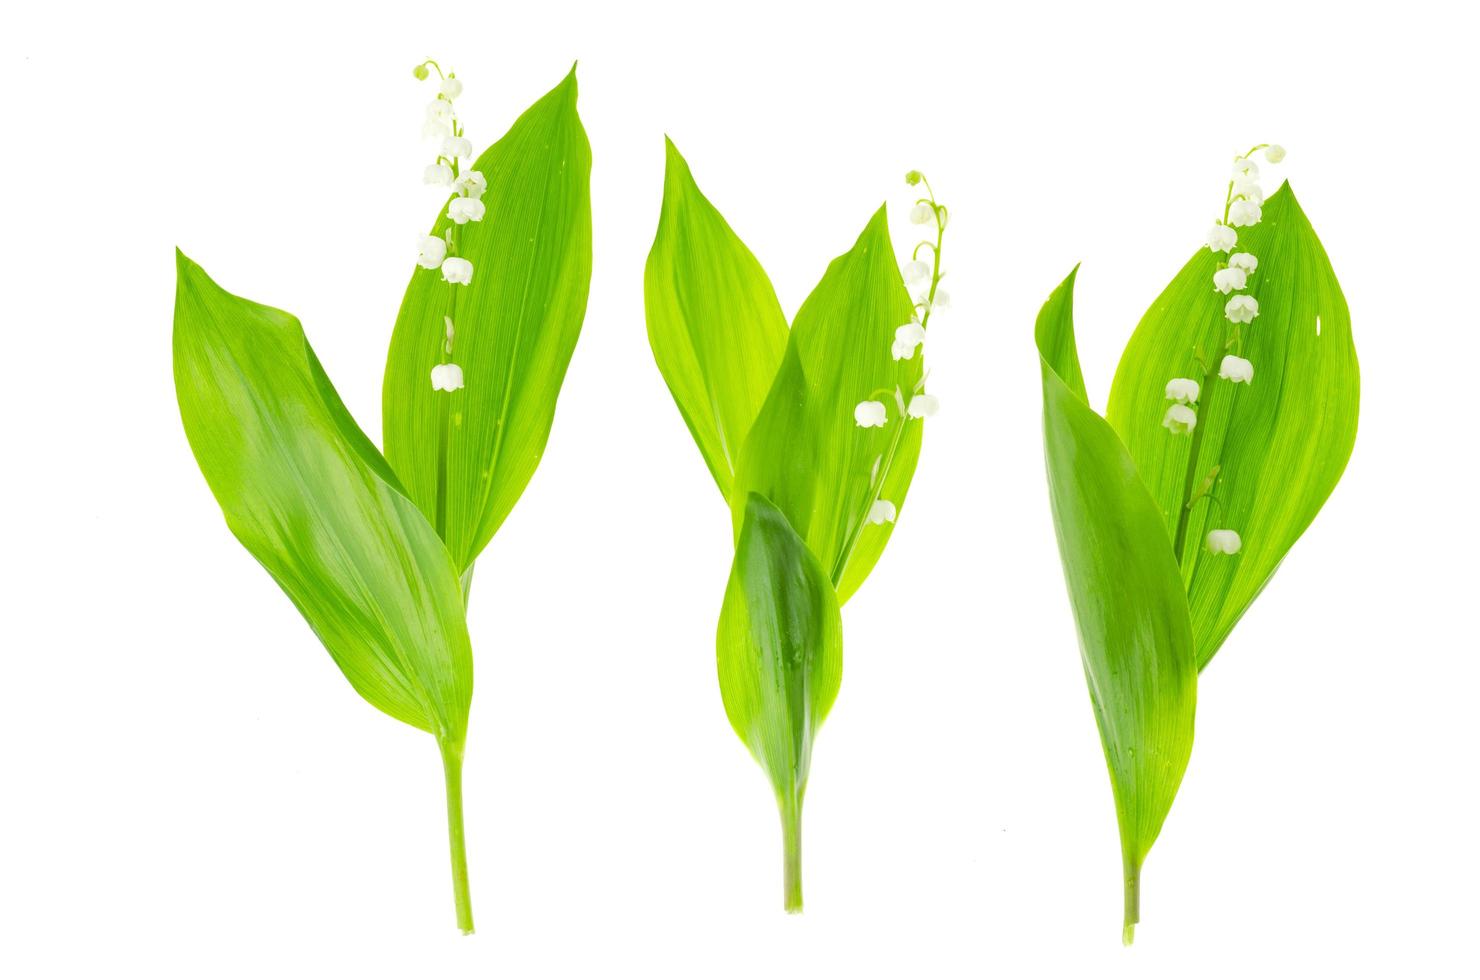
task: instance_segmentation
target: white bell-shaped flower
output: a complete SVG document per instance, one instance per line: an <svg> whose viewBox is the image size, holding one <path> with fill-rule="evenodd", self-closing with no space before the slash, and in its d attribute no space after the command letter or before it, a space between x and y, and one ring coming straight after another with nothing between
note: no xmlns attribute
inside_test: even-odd
<svg viewBox="0 0 1480 980"><path fill-rule="evenodd" d="M482 201L474 198L455 197L449 202L448 215L455 223L461 225L471 221L475 222L481 221L487 209Z"/></svg>
<svg viewBox="0 0 1480 980"><path fill-rule="evenodd" d="M1220 364L1219 373L1220 378L1236 383L1251 383L1254 373L1254 367L1249 360L1231 354L1224 356Z"/></svg>
<svg viewBox="0 0 1480 980"><path fill-rule="evenodd" d="M1233 555L1238 553L1241 548L1241 538L1236 531L1228 529L1216 529L1208 532L1206 539L1206 545L1209 552L1222 555Z"/></svg>
<svg viewBox="0 0 1480 980"><path fill-rule="evenodd" d="M931 303L932 312L950 308L951 299L949 294L944 290L937 288L933 299Z"/></svg>
<svg viewBox="0 0 1480 980"><path fill-rule="evenodd" d="M939 410L939 401L937 397L929 394L916 394L910 400L907 411L910 418L923 419L935 415Z"/></svg>
<svg viewBox="0 0 1480 980"><path fill-rule="evenodd" d="M1256 205L1262 206L1264 202L1264 194L1259 184L1255 183L1246 186L1238 190L1238 196L1246 199Z"/></svg>
<svg viewBox="0 0 1480 980"><path fill-rule="evenodd" d="M463 90L463 85L461 81L453 77L450 77L443 80L440 85L440 94L448 100L452 100L458 98L461 94Z"/></svg>
<svg viewBox="0 0 1480 980"><path fill-rule="evenodd" d="M862 401L855 407L854 416L856 424L861 427L883 427L887 422L887 409L883 402L875 400Z"/></svg>
<svg viewBox="0 0 1480 980"><path fill-rule="evenodd" d="M1200 392L1200 385L1196 380L1185 378L1174 378L1167 382L1165 389L1165 397L1169 400L1180 403L1188 404L1197 402Z"/></svg>
<svg viewBox="0 0 1480 980"><path fill-rule="evenodd" d="M934 223L935 219L935 212L930 206L924 203L920 203L913 206L909 215L909 220L913 223L919 225Z"/></svg>
<svg viewBox="0 0 1480 980"><path fill-rule="evenodd" d="M1228 265L1233 268L1238 268L1244 270L1247 274L1251 274L1257 270L1258 264L1257 257L1252 254L1245 252L1238 252L1230 255L1228 259Z"/></svg>
<svg viewBox="0 0 1480 980"><path fill-rule="evenodd" d="M442 99L437 99L428 104L426 110L426 121L450 122L454 115L453 107L450 102Z"/></svg>
<svg viewBox="0 0 1480 980"><path fill-rule="evenodd" d="M452 127L449 121L437 119L428 119L423 125L423 139L437 141L440 145L441 141L452 135Z"/></svg>
<svg viewBox="0 0 1480 980"><path fill-rule="evenodd" d="M433 390L450 392L458 390L464 387L463 374L461 367L453 362L434 366L431 371L431 379Z"/></svg>
<svg viewBox="0 0 1480 980"><path fill-rule="evenodd" d="M1206 240L1208 247L1215 252L1230 252L1237 243L1237 234L1234 229L1221 223L1217 223L1209 230Z"/></svg>
<svg viewBox="0 0 1480 980"><path fill-rule="evenodd" d="M931 277L931 265L923 261L915 260L905 264L902 271L903 277L907 284L915 285Z"/></svg>
<svg viewBox="0 0 1480 980"><path fill-rule="evenodd" d="M1177 403L1168 407L1164 416L1162 425L1174 434L1183 435L1191 433L1197 424L1196 412L1187 405Z"/></svg>
<svg viewBox="0 0 1480 980"><path fill-rule="evenodd" d="M1232 323L1250 323L1259 314L1258 301L1253 297L1248 295L1240 294L1231 297L1225 306L1225 315Z"/></svg>
<svg viewBox="0 0 1480 980"><path fill-rule="evenodd" d="M473 151L470 141L463 137L450 136L443 140L441 151L443 156L449 159L471 159Z"/></svg>
<svg viewBox="0 0 1480 980"><path fill-rule="evenodd" d="M445 164L438 163L427 166L424 170L424 184L438 186L445 186L451 184L453 180L453 173L451 168Z"/></svg>
<svg viewBox="0 0 1480 980"><path fill-rule="evenodd" d="M887 500L880 499L875 501L870 508L867 519L869 524L878 525L895 522L897 515L897 510L894 504Z"/></svg>
<svg viewBox="0 0 1480 980"><path fill-rule="evenodd" d="M1214 273L1213 282L1215 290L1226 295L1234 291L1245 288L1247 277L1245 270L1234 266L1218 270Z"/></svg>
<svg viewBox="0 0 1480 980"><path fill-rule="evenodd" d="M917 348L922 344L926 336L924 328L918 323L913 321L897 328L891 350L894 360L907 360L913 357Z"/></svg>
<svg viewBox="0 0 1480 980"><path fill-rule="evenodd" d="M418 243L417 264L427 269L438 269L446 256L447 242L441 237L428 235L421 238Z"/></svg>
<svg viewBox="0 0 1480 980"><path fill-rule="evenodd" d="M442 276L445 281L455 284L470 284L473 273L473 266L471 262L461 257L449 257L444 260L441 266Z"/></svg>
<svg viewBox="0 0 1480 980"><path fill-rule="evenodd" d="M1260 205L1252 200L1240 199L1232 202L1229 208L1229 224L1235 227L1244 227L1258 224L1262 217L1262 210Z"/></svg>
<svg viewBox="0 0 1480 980"><path fill-rule="evenodd" d="M455 192L468 198L481 199L487 188L487 180L480 171L470 169L459 175L452 185Z"/></svg>
<svg viewBox="0 0 1480 980"><path fill-rule="evenodd" d="M1259 170L1257 164L1252 160L1245 157L1239 157L1233 162L1232 175L1235 180L1242 178L1253 180L1257 180L1259 176Z"/></svg>
<svg viewBox="0 0 1480 980"><path fill-rule="evenodd" d="M1286 150L1282 145L1274 144L1267 147L1264 152L1266 158L1270 163L1277 164L1283 160L1286 154Z"/></svg>

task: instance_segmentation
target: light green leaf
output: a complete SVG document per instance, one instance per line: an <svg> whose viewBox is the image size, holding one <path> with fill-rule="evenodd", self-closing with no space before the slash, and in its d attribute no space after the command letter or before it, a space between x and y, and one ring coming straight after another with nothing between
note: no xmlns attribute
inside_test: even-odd
<svg viewBox="0 0 1480 980"><path fill-rule="evenodd" d="M449 289L438 271L417 268L406 292L391 343L383 390L385 454L411 495L444 538L459 569L467 569L510 512L536 468L548 437L559 392L585 313L591 268L590 147L576 111L577 89L574 68L568 77L527 111L474 165L487 181L485 218L462 226L460 253L474 265L472 283L455 289L453 361L462 366L465 388L451 393L433 391L429 374L442 356ZM431 233L442 236L450 223L444 208Z"/></svg>
<svg viewBox="0 0 1480 980"><path fill-rule="evenodd" d="M842 665L841 615L838 600L824 569L788 522L783 513L759 494L749 494L718 627L717 645L720 688L730 724L771 778L782 814L786 857L786 906L789 911L801 910L800 822L814 736L834 702L840 686Z"/></svg>
<svg viewBox="0 0 1480 980"><path fill-rule="evenodd" d="M434 733L444 744L462 745L472 689L472 663L457 572L444 546L416 506L399 489L391 471L346 412L293 315L231 295L215 284L197 264L178 254L173 372L182 418L191 447L233 533L289 595L355 689L373 705L403 722Z"/></svg>
<svg viewBox="0 0 1480 980"><path fill-rule="evenodd" d="M1126 444L1174 537L1188 489L1188 458L1196 443L1198 457L1190 478L1198 485L1218 466L1213 500L1201 500L1189 513L1180 568L1188 592L1200 666L1206 665L1335 487L1353 448L1358 416L1359 376L1348 308L1325 251L1288 185L1267 199L1260 224L1239 229L1238 251L1253 253L1259 262L1246 290L1258 300L1259 316L1243 329L1243 356L1256 367L1252 384L1236 384L1216 377L1230 325L1222 312L1227 298L1212 289L1219 256L1200 248L1145 315L1123 354L1110 395L1107 417ZM1199 379L1203 388L1194 437L1174 436L1161 426L1166 381L1177 376ZM1208 529L1236 529L1243 546L1235 556L1212 555L1201 544ZM1205 354L1206 372L1193 359L1199 346Z"/></svg>
<svg viewBox="0 0 1480 980"><path fill-rule="evenodd" d="M1107 422L1089 408L1073 337L1072 294L1076 270L1053 293L1039 314L1035 334L1040 357L1044 400L1044 438L1052 511L1088 684L1115 797L1125 876L1125 939L1129 943L1138 914L1140 868L1172 804L1191 752L1197 678L1188 608L1162 519L1126 450Z"/></svg>
<svg viewBox="0 0 1480 980"><path fill-rule="evenodd" d="M720 490L728 499L740 450L773 381L787 343L787 323L772 286L760 264L696 185L687 163L670 140L665 140L667 156L663 203L658 230L645 270L645 297L648 334L657 364Z"/></svg>
<svg viewBox="0 0 1480 980"><path fill-rule="evenodd" d="M920 451L922 422L901 419L895 391L907 402L921 378L922 358L896 362L890 353L896 327L911 320L913 307L902 282L889 238L885 208L880 208L850 251L835 260L796 316L782 367L743 448L731 505L735 532L743 527L748 492L761 493L781 510L821 562L844 603L859 587L882 553L893 524L871 525L866 519L876 495L901 509ZM882 400L888 408L889 425L864 429L855 424L854 407L864 400ZM880 467L882 489L874 488L876 462Z"/></svg>

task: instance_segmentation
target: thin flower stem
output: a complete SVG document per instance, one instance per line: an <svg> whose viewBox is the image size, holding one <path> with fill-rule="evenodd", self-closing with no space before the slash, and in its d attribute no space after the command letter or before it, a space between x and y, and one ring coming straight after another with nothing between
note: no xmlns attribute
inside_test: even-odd
<svg viewBox="0 0 1480 980"><path fill-rule="evenodd" d="M1197 478L1197 466L1203 439L1206 431L1206 417L1200 417L1194 430L1186 470L1182 500L1174 541L1174 553L1179 569L1182 563L1186 538ZM1203 416L1203 407L1211 398L1210 391L1217 379L1216 370L1210 367L1203 380L1199 395L1198 412Z"/></svg>
<svg viewBox="0 0 1480 980"><path fill-rule="evenodd" d="M474 930L464 833L462 789L462 765L463 745L444 741L440 745L444 769L449 836L457 926L465 934L471 934Z"/></svg>
<svg viewBox="0 0 1480 980"><path fill-rule="evenodd" d="M831 579L835 589L840 587L843 576L867 524L872 507L878 499L898 451L906 427L911 421L906 411L901 411L895 424L895 430L887 450L866 495L860 512L851 524L848 538L832 570ZM926 300L926 309L920 320L921 329L927 328L933 305L942 276L940 271L944 226L941 216L943 209L937 204L927 179L921 178L930 195L928 201L922 199L922 203L928 203L936 217L937 233L935 243L921 242L933 249L932 279ZM903 390L896 384L896 391ZM918 254L918 245L913 254Z"/></svg>

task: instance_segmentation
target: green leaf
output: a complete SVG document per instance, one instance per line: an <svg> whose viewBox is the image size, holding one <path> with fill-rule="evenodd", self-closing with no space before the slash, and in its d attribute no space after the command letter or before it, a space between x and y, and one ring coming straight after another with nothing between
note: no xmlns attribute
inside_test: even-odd
<svg viewBox="0 0 1480 980"><path fill-rule="evenodd" d="M1039 314L1035 334L1040 357L1044 400L1044 442L1054 522L1089 688L1115 797L1125 876L1125 939L1129 943L1138 914L1140 868L1167 815L1189 759L1192 744L1197 677L1187 604L1162 519L1126 450L1107 422L1089 408L1073 336L1072 295L1076 269L1053 293Z"/></svg>
<svg viewBox="0 0 1480 980"><path fill-rule="evenodd" d="M717 641L719 681L725 709L732 727L770 777L782 812L786 849L786 901L788 910L800 910L800 812L807 782L813 739L839 692L842 666L841 614L837 597L824 569L781 512L765 498L753 493L749 494L719 623Z"/></svg>
<svg viewBox="0 0 1480 980"><path fill-rule="evenodd" d="M485 218L461 226L460 254L473 263L472 284L449 288L438 271L417 268L406 291L391 343L383 390L385 454L409 492L443 537L459 569L468 569L509 513L538 465L551 427L556 401L584 316L591 272L590 147L576 111L577 86L573 68L568 78L528 109L474 165L487 181ZM451 393L433 391L429 374L441 357L449 295L455 296L453 361L462 367L466 387ZM444 209L430 232L441 237L450 224Z"/></svg>
<svg viewBox="0 0 1480 980"><path fill-rule="evenodd" d="M1239 229L1238 251L1254 253L1260 263L1246 290L1258 300L1259 316L1243 329L1243 355L1256 366L1252 384L1236 384L1216 377L1229 324L1222 311L1227 298L1212 289L1219 256L1201 247L1144 316L1120 360L1106 416L1124 440L1158 506L1162 520L1174 537L1188 488L1188 458L1196 442L1198 453L1191 480L1198 485L1218 466L1215 501L1201 500L1189 513L1180 568L1188 593L1200 667L1206 665L1335 487L1352 451L1357 426L1359 375L1348 308L1325 251L1288 185L1267 199L1260 224ZM1162 427L1165 382L1174 377L1200 378L1203 388L1194 438L1172 435ZM1235 556L1212 555L1201 545L1207 529L1234 528L1243 540ZM1193 358L1200 346L1211 371L1205 374Z"/></svg>
<svg viewBox="0 0 1480 980"><path fill-rule="evenodd" d="M721 492L728 500L740 450L777 372L788 337L786 320L768 277L757 260L695 184L688 165L671 140L665 140L667 161L661 217L645 272L646 317L650 343L659 368Z"/></svg>
<svg viewBox="0 0 1480 980"><path fill-rule="evenodd" d="M401 492L391 471L347 413L293 315L228 294L183 254L177 254L177 292L173 346L175 386L186 434L203 473L233 533L274 578L304 616L356 691L385 713L460 747L465 733L472 687L472 660L457 572L442 542L414 504Z"/></svg>
<svg viewBox="0 0 1480 980"><path fill-rule="evenodd" d="M919 456L922 422L902 419L893 393L898 389L907 402L921 378L922 358L896 362L890 353L896 327L912 319L912 303L903 285L889 237L885 209L881 206L849 252L834 260L797 315L780 371L743 448L731 503L735 533L743 527L749 492L759 492L779 508L817 556L844 603L862 583L882 553L893 526L868 524L866 519L875 497L890 500L900 511ZM890 425L863 429L855 423L854 410L858 402L875 399L887 403ZM883 486L875 494L875 463L880 465Z"/></svg>

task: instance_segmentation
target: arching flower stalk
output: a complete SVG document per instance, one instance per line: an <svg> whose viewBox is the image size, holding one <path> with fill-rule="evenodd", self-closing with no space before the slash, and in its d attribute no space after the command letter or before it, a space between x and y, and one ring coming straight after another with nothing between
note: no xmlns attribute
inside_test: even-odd
<svg viewBox="0 0 1480 980"><path fill-rule="evenodd" d="M435 71L439 84L435 99L427 105L423 136L437 143L437 157L424 171L425 184L450 188L454 195L448 202L447 215L451 220L443 237L424 235L418 242L417 264L428 270L439 270L446 284L445 338L430 373L433 390L449 393L463 388L462 368L452 361L456 334L457 286L471 284L474 272L473 264L460 253L462 225L483 220L486 210L482 198L487 188L486 178L478 171L465 168L471 164L473 152L456 112L455 101L463 91L463 83L451 71L445 74L436 61L429 59L413 69L417 80L427 80Z"/></svg>
<svg viewBox="0 0 1480 980"><path fill-rule="evenodd" d="M1252 385L1254 365L1242 357L1245 325L1252 325L1259 312L1258 300L1252 293L1252 278L1259 268L1258 256L1246 251L1234 251L1238 243L1237 228L1248 228L1261 223L1264 195L1259 183L1259 169L1253 155L1263 149L1266 161L1278 164L1286 154L1280 145L1259 144L1234 159L1221 219L1208 234L1208 248L1216 255L1228 255L1219 260L1211 281L1215 294L1228 297L1222 306L1228 326L1215 354L1208 356L1200 347L1193 355L1205 378L1201 386L1188 379L1176 379L1167 385L1167 397L1179 403L1168 407L1162 423L1172 434L1192 435L1185 474L1183 497L1173 543L1174 554L1180 565L1183 557L1189 523L1194 506L1205 498L1211 499L1217 465L1199 485L1197 467L1206 429L1196 429L1199 390L1207 391L1218 379ZM1238 534L1230 530L1212 531L1205 540L1210 554L1235 556L1243 545ZM1184 386L1191 396L1174 398L1173 385Z"/></svg>
<svg viewBox="0 0 1480 980"><path fill-rule="evenodd" d="M947 208L937 201L928 180L921 171L911 170L905 178L908 187L924 186L926 193L914 202L908 215L912 224L924 226L929 237L916 243L901 271L907 289L913 291L914 305L911 320L896 329L890 352L896 366L896 382L892 388L876 390L854 410L859 427L891 426L893 434L886 452L874 460L868 493L846 549L840 556L833 575L836 579L851 556L853 547L866 524L892 523L898 514L895 503L878 497L896 459L907 425L935 414L939 408L938 397L922 393L926 378L924 371L913 384L904 380L908 362L917 356L923 358L928 325L934 313L949 306L949 296L940 286L945 274L941 266L943 238L949 216ZM896 411L891 417L881 397L891 399Z"/></svg>

